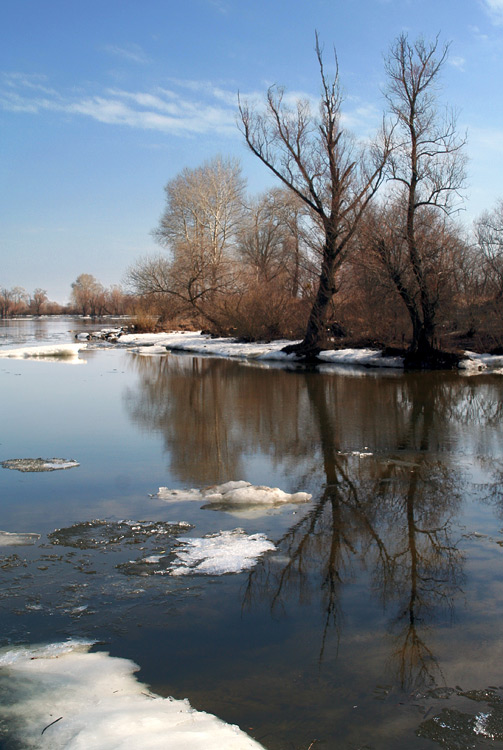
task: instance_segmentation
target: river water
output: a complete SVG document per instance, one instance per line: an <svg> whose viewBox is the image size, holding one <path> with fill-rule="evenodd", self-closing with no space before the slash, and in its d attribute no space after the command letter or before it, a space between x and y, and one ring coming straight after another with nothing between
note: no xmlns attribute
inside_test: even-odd
<svg viewBox="0 0 503 750"><path fill-rule="evenodd" d="M268 750L464 748L503 747L503 377L489 374L375 372L368 370L291 370L175 353L146 358L114 347L80 352L79 363L0 359L0 460L61 457L80 464L65 471L21 472L0 467L0 531L40 534L35 544L0 547L0 646L56 642L71 637L91 638L103 650L137 662L139 679L160 695L189 699L192 706L238 725ZM144 562L148 555L172 554L172 534L198 537L241 528L248 534L262 533L276 546L247 571L223 575L163 575ZM156 496L159 488L199 488L232 480L313 494L309 504L237 511L198 502L166 501ZM63 319L1 322L0 347L71 340L84 322ZM4 726L0 747L17 747ZM165 535L147 533L155 522ZM125 535L125 520L138 531Z"/></svg>

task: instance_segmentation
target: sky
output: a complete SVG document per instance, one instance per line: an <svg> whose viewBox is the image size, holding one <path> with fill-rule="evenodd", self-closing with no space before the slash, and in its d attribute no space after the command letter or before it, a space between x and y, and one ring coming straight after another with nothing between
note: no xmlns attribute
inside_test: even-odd
<svg viewBox="0 0 503 750"><path fill-rule="evenodd" d="M237 124L237 93L252 101L262 98L271 84L284 86L288 94L316 100L320 93L319 71L314 48L316 30L322 43L326 68L330 72L336 50L344 99L344 119L358 137L366 138L379 128L384 108L384 57L397 36L405 31L413 42L418 36L450 44L448 60L443 69L439 102L456 108L459 134L467 134L468 177L462 220L468 225L503 196L503 0L247 0L1 0L0 17L0 289L21 286L30 294L37 286L46 290L51 301L68 302L72 283L80 273L90 273L105 286L123 283L129 267L141 258L160 251L151 236L165 205L164 185L185 168L194 168L219 155L239 158L251 196L276 184L267 170L247 149Z"/></svg>

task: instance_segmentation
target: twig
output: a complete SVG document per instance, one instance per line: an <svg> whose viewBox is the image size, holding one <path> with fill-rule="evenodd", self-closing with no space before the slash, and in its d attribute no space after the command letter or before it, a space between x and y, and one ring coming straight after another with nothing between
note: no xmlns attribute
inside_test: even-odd
<svg viewBox="0 0 503 750"><path fill-rule="evenodd" d="M63 717L61 716L47 725L48 726L45 726L41 733L42 736L46 730L53 725L63 719Z"/></svg>

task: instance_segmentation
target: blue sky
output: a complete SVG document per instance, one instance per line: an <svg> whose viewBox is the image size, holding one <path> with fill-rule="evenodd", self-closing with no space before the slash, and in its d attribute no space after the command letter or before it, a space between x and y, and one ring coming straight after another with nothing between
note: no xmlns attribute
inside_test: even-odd
<svg viewBox="0 0 503 750"><path fill-rule="evenodd" d="M45 288L52 300L67 302L71 284L80 273L91 273L106 286L121 282L127 268L138 258L158 250L150 235L164 207L164 185L185 167L195 167L219 154L240 157L251 194L273 185L272 178L245 147L236 123L236 92L250 98L263 95L270 84L283 84L290 94L318 97L319 73L314 52L314 34L317 29L329 69L334 46L337 51L347 121L357 135L366 136L377 128L382 117L383 56L397 35L405 30L413 41L418 35L451 43L449 59L443 71L441 101L457 107L459 132L468 131L468 181L464 219L468 223L503 195L503 0L204 0L3 0L0 11L0 174L1 205L0 240L0 287Z"/></svg>

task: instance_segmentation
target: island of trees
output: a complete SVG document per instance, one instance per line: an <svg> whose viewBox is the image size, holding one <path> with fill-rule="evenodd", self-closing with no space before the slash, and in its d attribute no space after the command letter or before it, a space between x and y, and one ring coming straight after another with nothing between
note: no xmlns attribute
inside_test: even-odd
<svg viewBox="0 0 503 750"><path fill-rule="evenodd" d="M86 315L134 313L138 327L192 328L248 340L287 338L286 349L309 361L323 348L370 346L404 351L410 365L446 366L455 361L457 350L503 351L503 200L485 212L468 228L460 217L465 179L465 136L458 132L455 114L439 100L439 81L449 50L436 39L410 41L404 33L395 40L385 60L387 109L379 133L361 145L345 126L342 95L336 56L329 76L317 36L315 48L320 72L321 91L318 112L301 99L292 106L280 87L269 88L261 107L239 99L239 126L248 147L277 179L277 185L257 196L248 196L239 161L219 155L194 169L185 169L167 183L165 208L153 235L164 252L138 260L126 273L127 293L117 286L105 290L94 277L84 273L73 283L71 311ZM51 312L44 290L36 289L30 297L18 289L1 291L0 314Z"/></svg>

